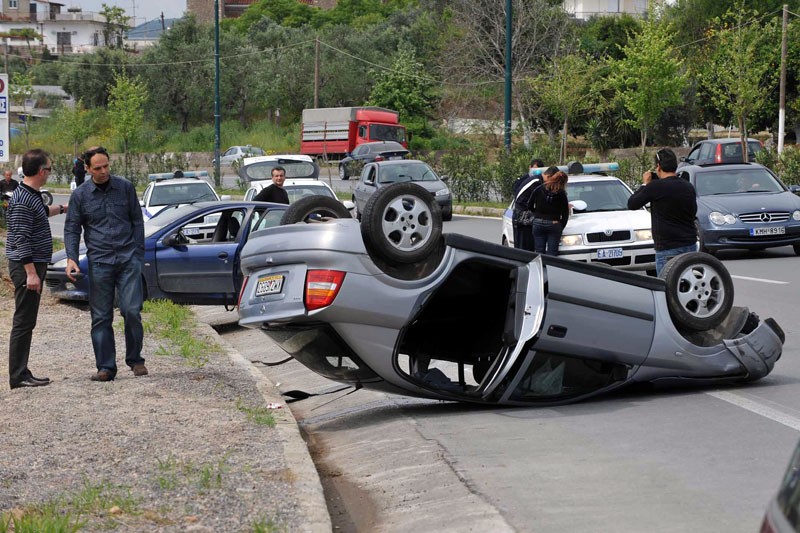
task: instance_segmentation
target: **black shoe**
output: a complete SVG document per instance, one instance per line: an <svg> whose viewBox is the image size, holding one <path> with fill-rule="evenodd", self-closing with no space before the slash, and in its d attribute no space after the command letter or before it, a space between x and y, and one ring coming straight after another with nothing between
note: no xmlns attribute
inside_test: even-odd
<svg viewBox="0 0 800 533"><path fill-rule="evenodd" d="M95 374L94 374L89 378L93 381L106 382L113 381L115 377L111 371L105 370L100 370Z"/></svg>
<svg viewBox="0 0 800 533"><path fill-rule="evenodd" d="M41 378L31 375L28 379L32 381L37 381L45 383L50 383L51 381L49 377L43 377Z"/></svg>
<svg viewBox="0 0 800 533"><path fill-rule="evenodd" d="M27 387L37 387L46 386L50 384L50 382L40 381L35 380L31 379L26 379L15 384L11 384L10 387L12 389Z"/></svg>

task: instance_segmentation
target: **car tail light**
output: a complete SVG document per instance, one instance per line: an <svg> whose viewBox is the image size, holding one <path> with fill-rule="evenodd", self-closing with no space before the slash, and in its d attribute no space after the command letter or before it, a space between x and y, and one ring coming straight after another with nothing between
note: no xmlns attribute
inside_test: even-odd
<svg viewBox="0 0 800 533"><path fill-rule="evenodd" d="M715 152L715 163L722 163L722 146L721 144L717 144Z"/></svg>
<svg viewBox="0 0 800 533"><path fill-rule="evenodd" d="M307 310L312 311L330 305L336 297L341 286L346 272L330 270L308 270L306 278L306 285L304 302Z"/></svg>
<svg viewBox="0 0 800 533"><path fill-rule="evenodd" d="M384 159L384 157L379 155L375 157L374 161L383 161Z"/></svg>
<svg viewBox="0 0 800 533"><path fill-rule="evenodd" d="M249 276L245 276L243 280L242 286L240 290L237 302L237 307L239 307L247 285L248 279L249 281Z"/></svg>

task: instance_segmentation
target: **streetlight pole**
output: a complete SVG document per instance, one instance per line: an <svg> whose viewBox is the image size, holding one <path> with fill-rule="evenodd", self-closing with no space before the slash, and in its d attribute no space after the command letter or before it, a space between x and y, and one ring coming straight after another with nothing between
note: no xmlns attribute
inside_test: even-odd
<svg viewBox="0 0 800 533"><path fill-rule="evenodd" d="M504 127L504 144L506 152L510 154L511 148L511 125L512 71L512 0L506 0L506 41L505 64L505 104Z"/></svg>
<svg viewBox="0 0 800 533"><path fill-rule="evenodd" d="M788 5L784 3L783 8L782 31L781 62L780 73L779 100L779 114L777 150L778 154L782 153L784 146L785 124L785 97L786 75L787 49L787 34L788 12Z"/></svg>
<svg viewBox="0 0 800 533"><path fill-rule="evenodd" d="M214 179L217 186L221 186L220 153L220 66L219 61L220 57L219 40L219 0L214 0L215 23L214 28L214 45L215 73L214 96L214 126L215 130L214 151Z"/></svg>

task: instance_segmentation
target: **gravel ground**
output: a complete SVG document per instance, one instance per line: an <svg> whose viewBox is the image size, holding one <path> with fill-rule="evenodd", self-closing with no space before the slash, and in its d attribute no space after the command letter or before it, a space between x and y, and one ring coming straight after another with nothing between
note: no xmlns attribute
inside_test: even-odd
<svg viewBox="0 0 800 533"><path fill-rule="evenodd" d="M281 401L271 384L260 382L256 371L223 343L202 368L193 368L177 355L164 355L164 342L146 334L144 354L151 375L136 379L124 364L124 337L120 327L116 327L119 371L115 382L95 383L88 379L95 370L89 331L90 321L88 306L61 303L48 295L43 298L29 365L36 376L49 376L53 382L44 388L8 390L8 356L0 355L0 513L24 514L36 505L55 501L60 510L78 509L78 495L100 492L93 505L82 505L87 530L140 531L331 531L319 482L289 409L272 410L277 424L273 428L249 420L246 411L265 407L269 401ZM8 339L14 306L5 271L0 289L0 337ZM207 325L197 325L197 331L217 343L221 342ZM2 270L8 268L2 253Z"/></svg>

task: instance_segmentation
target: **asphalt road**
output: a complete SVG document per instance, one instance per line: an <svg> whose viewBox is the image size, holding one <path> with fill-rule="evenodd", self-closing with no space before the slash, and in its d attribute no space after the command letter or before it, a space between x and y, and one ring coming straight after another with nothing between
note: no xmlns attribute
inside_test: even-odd
<svg viewBox="0 0 800 533"><path fill-rule="evenodd" d="M343 531L388 530L506 530L546 532L690 531L757 532L768 499L773 495L800 434L800 347L795 309L800 295L795 273L799 260L788 247L756 253L726 252L720 255L734 277L737 305L746 305L763 317L773 316L788 334L783 356L770 376L753 385L718 388L631 390L574 405L551 408L484 408L404 398L366 391L332 393L291 404L306 435L328 491L334 524ZM317 394L340 388L293 362L266 370L282 390L300 389ZM264 360L282 360L282 351L267 347L261 332L233 329L225 336L248 357ZM457 217L444 228L497 242L500 230L498 220Z"/></svg>

